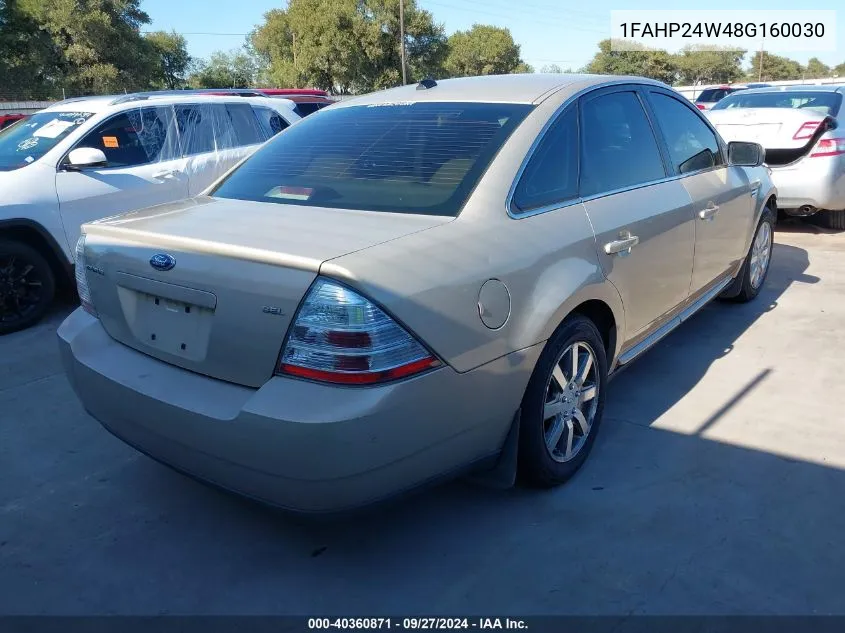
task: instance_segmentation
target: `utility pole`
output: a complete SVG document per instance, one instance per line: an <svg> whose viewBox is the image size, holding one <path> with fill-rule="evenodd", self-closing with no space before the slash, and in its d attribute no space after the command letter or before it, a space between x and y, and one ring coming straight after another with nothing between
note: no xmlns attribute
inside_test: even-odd
<svg viewBox="0 0 845 633"><path fill-rule="evenodd" d="M399 0L400 35L400 51L402 75L402 84L407 85L407 77L405 55L405 40L404 17L404 0Z"/></svg>
<svg viewBox="0 0 845 633"><path fill-rule="evenodd" d="M761 40L761 44L759 64L759 73L758 82L762 82L763 69L764 53L764 40Z"/></svg>

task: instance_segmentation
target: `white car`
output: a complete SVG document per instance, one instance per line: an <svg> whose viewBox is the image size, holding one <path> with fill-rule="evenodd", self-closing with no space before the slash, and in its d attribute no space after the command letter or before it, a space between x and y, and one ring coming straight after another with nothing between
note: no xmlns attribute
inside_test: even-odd
<svg viewBox="0 0 845 633"><path fill-rule="evenodd" d="M750 89L727 96L705 113L726 141L759 142L766 150L766 163L771 170L771 177L778 191L777 207L787 215L802 217L816 215L822 224L834 229L845 230L845 133L842 128L845 118L845 85L801 85L785 87Z"/></svg>
<svg viewBox="0 0 845 633"><path fill-rule="evenodd" d="M291 101L266 97L215 96L190 93L163 92L69 99L55 104L0 132L0 335L27 327L39 320L50 306L57 288L73 288L74 249L83 223L148 206L180 200L202 192L273 135L300 119Z"/></svg>

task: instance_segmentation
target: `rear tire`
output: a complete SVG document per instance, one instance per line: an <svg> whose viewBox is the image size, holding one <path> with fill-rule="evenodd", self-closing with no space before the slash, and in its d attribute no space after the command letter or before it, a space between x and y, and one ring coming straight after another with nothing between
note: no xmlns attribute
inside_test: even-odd
<svg viewBox="0 0 845 633"><path fill-rule="evenodd" d="M602 418L607 380L607 356L601 336L592 321L577 313L567 318L548 342L533 372L522 401L519 435L518 474L520 480L530 486L546 488L561 484L573 476L586 460L593 446Z"/></svg>
<svg viewBox="0 0 845 633"><path fill-rule="evenodd" d="M821 225L827 228L838 230L845 230L845 210L827 210L821 212L818 214Z"/></svg>
<svg viewBox="0 0 845 633"><path fill-rule="evenodd" d="M0 335L6 334L28 328L42 319L52 303L55 292L55 278L50 265L38 251L25 243L0 239Z"/></svg>
<svg viewBox="0 0 845 633"><path fill-rule="evenodd" d="M736 302L748 302L756 298L763 286L768 275L774 243L773 239L775 214L768 206L763 213L740 271L733 283L724 291L723 298Z"/></svg>

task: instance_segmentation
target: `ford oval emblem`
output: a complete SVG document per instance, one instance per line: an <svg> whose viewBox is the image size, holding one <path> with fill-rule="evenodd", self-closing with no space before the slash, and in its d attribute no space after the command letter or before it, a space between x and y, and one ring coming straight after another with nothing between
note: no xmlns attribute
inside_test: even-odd
<svg viewBox="0 0 845 633"><path fill-rule="evenodd" d="M150 258L150 265L155 269L161 271L169 271L175 267L176 261L174 257L168 254L163 253L159 253Z"/></svg>

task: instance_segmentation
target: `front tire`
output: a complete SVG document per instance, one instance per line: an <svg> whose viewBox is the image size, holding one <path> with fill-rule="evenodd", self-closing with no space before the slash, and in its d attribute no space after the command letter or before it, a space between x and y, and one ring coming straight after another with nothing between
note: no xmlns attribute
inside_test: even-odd
<svg viewBox="0 0 845 633"><path fill-rule="evenodd" d="M550 487L561 484L573 476L586 460L594 444L603 413L607 380L607 356L601 336L593 322L581 315L573 315L566 319L550 340L537 363L524 395L521 411L518 462L518 474L521 481L535 487Z"/></svg>
<svg viewBox="0 0 845 633"><path fill-rule="evenodd" d="M49 264L39 252L27 244L14 241L0 240L0 335L6 334L27 328L39 321L49 309L55 295L55 278Z"/></svg>
<svg viewBox="0 0 845 633"><path fill-rule="evenodd" d="M768 275L774 243L774 230L775 216L771 209L767 207L764 211L754 235L750 248L737 277L724 293L724 298L737 302L748 302L756 298L763 286Z"/></svg>

